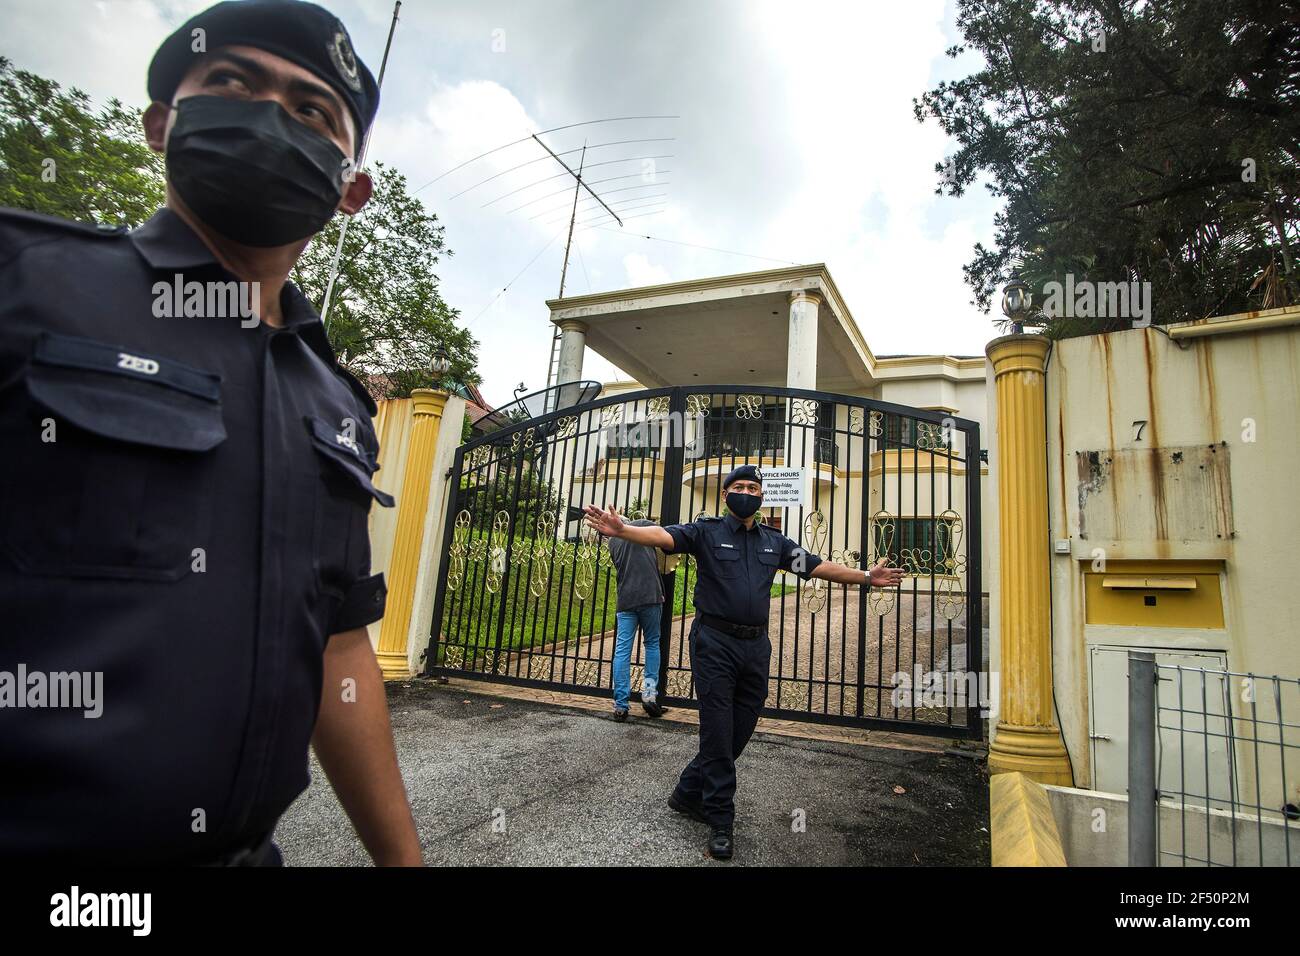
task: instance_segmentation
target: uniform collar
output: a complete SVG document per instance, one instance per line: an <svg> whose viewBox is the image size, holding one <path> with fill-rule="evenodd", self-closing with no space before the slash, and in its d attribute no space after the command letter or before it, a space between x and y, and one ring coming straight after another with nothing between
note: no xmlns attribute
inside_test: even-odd
<svg viewBox="0 0 1300 956"><path fill-rule="evenodd" d="M160 209L144 224L130 233L130 237L140 255L155 269L182 269L217 264L212 252L176 213L165 207Z"/></svg>
<svg viewBox="0 0 1300 956"><path fill-rule="evenodd" d="M746 530L743 522L728 511L723 516L724 521L732 532L743 532ZM750 529L751 532L757 531L760 525L756 520Z"/></svg>
<svg viewBox="0 0 1300 956"><path fill-rule="evenodd" d="M211 251L191 228L173 211L165 207L159 210L144 224L130 233L130 237L140 255L155 269L167 270L193 268L219 264ZM292 281L286 281L281 293L282 330L294 332L330 367L342 372L317 311L302 291ZM371 414L376 413L373 400L361 384L346 375Z"/></svg>
<svg viewBox="0 0 1300 956"><path fill-rule="evenodd" d="M144 224L130 233L130 238L143 258L155 269L175 269L194 268L219 264L212 252L189 226L173 211L165 207L160 209ZM291 281L286 281L281 293L282 327L300 332L311 326L320 326L319 315L304 294ZM333 362L332 349L328 360Z"/></svg>

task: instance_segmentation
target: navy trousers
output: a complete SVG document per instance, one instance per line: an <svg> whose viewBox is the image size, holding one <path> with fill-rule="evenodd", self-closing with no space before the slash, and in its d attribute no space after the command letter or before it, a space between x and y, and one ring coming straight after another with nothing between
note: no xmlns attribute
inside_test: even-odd
<svg viewBox="0 0 1300 956"><path fill-rule="evenodd" d="M754 639L737 638L703 625L696 618L689 633L689 644L696 696L699 703L699 752L680 775L676 790L685 799L700 803L711 826L731 829L735 815L734 798L736 787L735 763L751 737L768 692L771 644L767 635Z"/></svg>

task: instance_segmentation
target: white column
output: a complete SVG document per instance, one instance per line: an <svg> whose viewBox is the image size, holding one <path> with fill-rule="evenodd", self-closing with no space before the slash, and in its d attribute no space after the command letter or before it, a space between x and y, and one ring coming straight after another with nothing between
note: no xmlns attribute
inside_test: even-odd
<svg viewBox="0 0 1300 956"><path fill-rule="evenodd" d="M787 369L787 387L813 390L817 388L816 362L817 358L818 314L822 299L819 293L803 290L790 293ZM789 446L786 450L786 466L805 468L803 491L805 507L802 511L791 509L788 518L793 524L813 509L813 486L816 464L814 460L815 428L792 423ZM815 425L815 417L808 421L813 412L813 403L802 399L790 399L787 408L787 420L793 423L804 422ZM799 539L798 529L790 536Z"/></svg>
<svg viewBox="0 0 1300 956"><path fill-rule="evenodd" d="M582 374L586 332L589 326L579 320L567 319L560 322L561 336L557 384L565 384L580 381ZM560 391L559 407L571 406L576 400L576 389L564 389Z"/></svg>
<svg viewBox="0 0 1300 956"><path fill-rule="evenodd" d="M804 290L789 293L789 317L787 371L787 386L812 390L817 389L818 315L822 299L818 293Z"/></svg>

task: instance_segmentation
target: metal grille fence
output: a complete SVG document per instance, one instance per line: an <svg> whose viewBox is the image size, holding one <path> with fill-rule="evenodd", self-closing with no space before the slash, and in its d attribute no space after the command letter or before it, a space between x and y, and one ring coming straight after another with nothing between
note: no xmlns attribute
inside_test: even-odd
<svg viewBox="0 0 1300 956"><path fill-rule="evenodd" d="M644 390L563 407L465 444L455 456L428 664L431 673L602 694L611 689L617 583L607 551L582 521L582 507L591 503L666 524L722 513L722 479L737 464L803 469L805 494L798 505L764 508L760 517L812 552L859 568L885 556L908 572L900 588L874 592L779 574L773 588L769 625L773 654L767 716L977 737L982 733L981 704L990 694L981 666L984 611L980 578L979 432L977 423L867 399L784 387L717 387ZM661 560L665 590L658 685L669 702L694 707L687 635L693 613L694 559L673 555ZM633 659L632 687L639 687L644 656L638 640Z"/></svg>
<svg viewBox="0 0 1300 956"><path fill-rule="evenodd" d="M1300 776L1300 679L1156 663L1151 653L1130 653L1130 863L1136 865L1189 866L1300 866ZM1154 784L1154 799L1138 799L1148 784Z"/></svg>

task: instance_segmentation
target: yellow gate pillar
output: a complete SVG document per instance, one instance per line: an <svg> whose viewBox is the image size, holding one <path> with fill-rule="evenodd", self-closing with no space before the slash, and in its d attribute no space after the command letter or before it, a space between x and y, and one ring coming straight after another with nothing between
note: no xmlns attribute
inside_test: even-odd
<svg viewBox="0 0 1300 956"><path fill-rule="evenodd" d="M413 421L398 505L397 523L389 567L386 609L381 625L377 654L385 679L403 679L412 676L407 647L420 563L434 456L442 418L449 394L443 391L418 388L411 393Z"/></svg>
<svg viewBox="0 0 1300 956"><path fill-rule="evenodd" d="M999 716L988 760L990 773L1019 771L1042 783L1072 786L1071 770L1059 728L1054 721L1051 648L1049 536L1045 422L1044 418L1045 366L1050 342L1040 335L1013 334L990 341L985 351L993 367L997 412L998 509L1000 536L1000 627L1001 667Z"/></svg>

